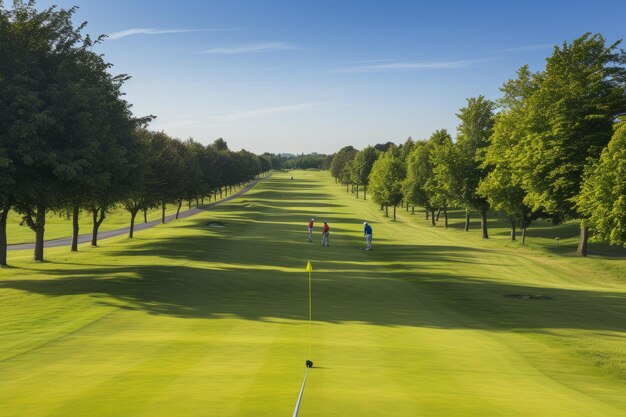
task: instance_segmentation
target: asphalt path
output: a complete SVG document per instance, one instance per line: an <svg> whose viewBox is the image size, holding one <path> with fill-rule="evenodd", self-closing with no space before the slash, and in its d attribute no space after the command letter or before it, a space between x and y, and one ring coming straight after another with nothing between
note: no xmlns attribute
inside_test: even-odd
<svg viewBox="0 0 626 417"><path fill-rule="evenodd" d="M221 200L210 203L200 207L190 209L179 213L179 218L186 218L194 215L214 206L231 200L239 196L244 194L257 184L260 179L253 181L241 190ZM129 228L126 227L113 230L98 232L98 241L112 237L118 236L129 233ZM71 245L71 237L63 238L45 241L45 247L54 247L67 246ZM135 223L134 232L144 230L162 224L161 218L145 223ZM8 245L8 250L21 250L34 249L34 243L29 243L25 244ZM91 242L92 233L79 235L78 240L78 244ZM165 221L168 222L175 218L175 214L166 216Z"/></svg>

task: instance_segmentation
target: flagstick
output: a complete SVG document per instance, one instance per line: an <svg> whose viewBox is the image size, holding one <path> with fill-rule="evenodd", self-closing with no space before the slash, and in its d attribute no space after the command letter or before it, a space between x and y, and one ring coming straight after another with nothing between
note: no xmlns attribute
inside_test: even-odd
<svg viewBox="0 0 626 417"><path fill-rule="evenodd" d="M309 283L308 281L309 287L309 357L313 356L312 355L312 280L311 275L312 271L310 270L313 268L309 268Z"/></svg>

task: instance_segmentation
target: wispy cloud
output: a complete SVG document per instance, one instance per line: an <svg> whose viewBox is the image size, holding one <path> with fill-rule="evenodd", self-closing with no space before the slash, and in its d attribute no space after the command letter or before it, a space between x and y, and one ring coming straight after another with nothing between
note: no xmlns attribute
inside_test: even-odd
<svg viewBox="0 0 626 417"><path fill-rule="evenodd" d="M453 69L470 67L482 62L493 61L492 57L487 59L480 59L449 61L423 62L396 62L368 65L363 65L339 68L326 71L332 73L356 73L402 71Z"/></svg>
<svg viewBox="0 0 626 417"><path fill-rule="evenodd" d="M245 44L245 45L221 47L215 47L202 50L199 53L208 54L238 54L251 53L264 52L278 50L285 50L296 49L296 47L286 42L264 42L266 43Z"/></svg>
<svg viewBox="0 0 626 417"><path fill-rule="evenodd" d="M277 114L290 113L308 110L324 104L320 102L307 102L309 103L304 103L281 106L261 108L249 111L235 112L217 117L216 120L225 121L235 121L263 116L273 115Z"/></svg>
<svg viewBox="0 0 626 417"><path fill-rule="evenodd" d="M162 118L158 118L152 123L151 127L158 130L197 129L206 129L230 127L244 120L289 113L295 113L310 110L316 107L326 104L322 102L308 102L296 104L261 108L252 110L232 112L220 115L215 114L215 112L191 113L186 113L178 115L169 115Z"/></svg>
<svg viewBox="0 0 626 417"><path fill-rule="evenodd" d="M240 30L238 29L162 29L140 28L133 28L124 30L108 34L108 38L111 40L115 40L130 36L137 35L152 35L169 34L180 33L203 32L210 32L233 31Z"/></svg>
<svg viewBox="0 0 626 417"><path fill-rule="evenodd" d="M515 47L500 49L493 50L492 52L521 52L525 51L546 50L554 48L554 44L550 44L546 43L547 44L538 44L530 45Z"/></svg>

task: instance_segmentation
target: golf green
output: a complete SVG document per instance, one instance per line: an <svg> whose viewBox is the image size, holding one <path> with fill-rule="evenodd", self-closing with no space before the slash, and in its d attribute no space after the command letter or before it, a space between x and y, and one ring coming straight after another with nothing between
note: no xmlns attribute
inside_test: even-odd
<svg viewBox="0 0 626 417"><path fill-rule="evenodd" d="M430 227L422 217L401 212L397 222L385 217L374 203L356 199L324 172L295 171L274 174L243 196L195 216L143 231L134 239L118 237L103 241L98 249L84 245L73 255L66 247L46 250L46 263L32 263L30 250L9 253L10 268L0 269L0 416L291 416L304 374L306 359L313 359L299 415L309 416L626 416L626 274L622 259L603 260L552 256L497 241L481 241L478 233ZM313 264L313 322L309 327L306 260ZM373 251L365 251L362 228L366 219L373 227ZM330 247L321 247L321 222L330 224ZM311 216L316 219L314 241L308 242L306 225Z"/></svg>

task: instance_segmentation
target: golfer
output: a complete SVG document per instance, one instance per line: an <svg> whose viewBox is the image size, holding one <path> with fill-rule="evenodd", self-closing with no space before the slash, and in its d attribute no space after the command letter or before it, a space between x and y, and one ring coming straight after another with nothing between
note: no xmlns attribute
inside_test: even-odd
<svg viewBox="0 0 626 417"><path fill-rule="evenodd" d="M308 224L308 241L311 242L312 240L312 233L314 225L314 220L315 219L311 218L309 223Z"/></svg>
<svg viewBox="0 0 626 417"><path fill-rule="evenodd" d="M322 246L329 246L329 231L330 229L327 223L328 222L324 222L323 231L322 242Z"/></svg>
<svg viewBox="0 0 626 417"><path fill-rule="evenodd" d="M367 223L369 222L364 222L364 234L366 242L366 246L365 250L367 251L371 250L372 246L371 241L372 243L372 227Z"/></svg>

